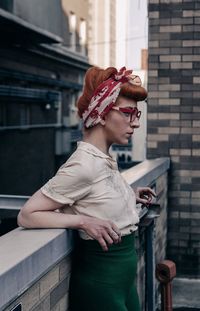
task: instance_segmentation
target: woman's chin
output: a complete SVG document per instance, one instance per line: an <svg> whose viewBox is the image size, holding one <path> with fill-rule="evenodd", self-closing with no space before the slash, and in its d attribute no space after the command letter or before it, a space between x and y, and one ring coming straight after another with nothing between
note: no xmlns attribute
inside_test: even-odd
<svg viewBox="0 0 200 311"><path fill-rule="evenodd" d="M128 138L124 138L119 140L118 140L114 143L117 144L121 145L125 145L129 144L129 139Z"/></svg>

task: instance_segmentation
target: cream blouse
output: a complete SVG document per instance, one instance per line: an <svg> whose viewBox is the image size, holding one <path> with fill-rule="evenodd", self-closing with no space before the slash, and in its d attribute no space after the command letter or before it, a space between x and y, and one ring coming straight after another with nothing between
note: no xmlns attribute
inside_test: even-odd
<svg viewBox="0 0 200 311"><path fill-rule="evenodd" d="M60 168L54 177L47 182L41 189L43 194L57 202L65 204L61 210L63 213L72 214L80 214L112 221L117 225L123 235L126 235L138 229L136 225L139 221L138 215L139 211L136 207L136 200L135 193L121 175L118 169L117 162L111 157L107 155L91 144L84 142L79 142L76 150L72 155ZM92 239L84 231L79 230L80 236L84 239Z"/></svg>

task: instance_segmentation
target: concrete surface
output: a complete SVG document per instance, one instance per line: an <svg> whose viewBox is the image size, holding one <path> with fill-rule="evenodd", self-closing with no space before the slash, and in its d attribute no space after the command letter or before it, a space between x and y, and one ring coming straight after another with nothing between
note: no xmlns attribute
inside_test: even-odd
<svg viewBox="0 0 200 311"><path fill-rule="evenodd" d="M173 310L192 310L200 310L200 279L193 279L179 278L175 278L172 283L173 301Z"/></svg>

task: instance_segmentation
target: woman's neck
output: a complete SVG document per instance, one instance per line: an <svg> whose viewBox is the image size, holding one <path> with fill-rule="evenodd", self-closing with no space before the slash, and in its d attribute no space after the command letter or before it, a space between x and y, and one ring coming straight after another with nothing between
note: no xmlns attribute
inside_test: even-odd
<svg viewBox="0 0 200 311"><path fill-rule="evenodd" d="M83 141L89 143L93 145L104 153L110 156L109 153L109 149L111 144L110 144L106 141L105 134L104 134L102 129L97 126L95 128L87 129L83 131Z"/></svg>

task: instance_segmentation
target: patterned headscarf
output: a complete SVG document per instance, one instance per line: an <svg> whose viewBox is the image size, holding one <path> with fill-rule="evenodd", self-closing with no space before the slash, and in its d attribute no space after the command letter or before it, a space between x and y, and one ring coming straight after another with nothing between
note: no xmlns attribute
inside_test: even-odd
<svg viewBox="0 0 200 311"><path fill-rule="evenodd" d="M141 86L141 81L139 77L132 74L132 70L126 70L126 67L123 67L115 74L105 81L100 84L95 91L91 99L88 107L86 111L82 115L85 127L88 128L93 126L99 123L106 114L110 111L114 104L119 94L121 85L127 82L132 84Z"/></svg>

